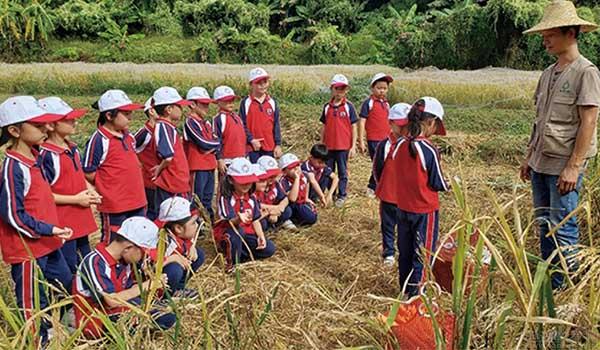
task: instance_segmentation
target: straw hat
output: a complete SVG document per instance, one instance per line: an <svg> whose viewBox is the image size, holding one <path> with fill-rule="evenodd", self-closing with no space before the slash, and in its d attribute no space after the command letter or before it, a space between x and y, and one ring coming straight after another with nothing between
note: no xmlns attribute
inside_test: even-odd
<svg viewBox="0 0 600 350"><path fill-rule="evenodd" d="M580 26L581 32L590 32L597 29L599 25L583 20L578 16L573 2L564 0L555 0L546 7L541 21L533 27L523 32L525 34L529 34L538 33L545 30L562 27L571 26Z"/></svg>

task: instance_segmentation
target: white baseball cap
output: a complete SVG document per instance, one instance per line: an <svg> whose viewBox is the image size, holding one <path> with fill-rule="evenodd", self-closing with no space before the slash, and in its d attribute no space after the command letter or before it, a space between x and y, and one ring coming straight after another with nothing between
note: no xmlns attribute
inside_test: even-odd
<svg viewBox="0 0 600 350"><path fill-rule="evenodd" d="M252 164L252 170L257 177L259 181L266 180L269 178L269 177L265 169L264 169L258 164Z"/></svg>
<svg viewBox="0 0 600 350"><path fill-rule="evenodd" d="M250 161L245 158L240 157L233 159L231 163L227 169L227 175L232 177L236 183L241 184L248 184L253 183L258 181L258 178L254 172L253 165Z"/></svg>
<svg viewBox="0 0 600 350"><path fill-rule="evenodd" d="M175 88L171 87L164 86L156 90L153 95L153 106L170 105L177 105L181 106L190 105L190 102L182 98Z"/></svg>
<svg viewBox="0 0 600 350"><path fill-rule="evenodd" d="M42 123L47 123L54 122L63 118L63 115L49 112L41 107L36 99L31 96L15 96L7 99L0 106L0 127L4 127L10 125L23 122Z"/></svg>
<svg viewBox="0 0 600 350"><path fill-rule="evenodd" d="M270 75L263 68L259 67L258 67L251 70L248 77L249 78L249 82L252 83L258 82L265 79L269 79Z"/></svg>
<svg viewBox="0 0 600 350"><path fill-rule="evenodd" d="M391 121L400 126L404 126L408 124L408 115L412 107L412 106L406 103L397 103L391 107L388 116L388 120Z"/></svg>
<svg viewBox="0 0 600 350"><path fill-rule="evenodd" d="M287 153L283 155L282 155L280 159L279 160L279 168L283 170L287 168L292 168L299 165L300 163L299 158L295 155L291 153Z"/></svg>
<svg viewBox="0 0 600 350"><path fill-rule="evenodd" d="M86 109L74 109L69 106L65 101L58 97L48 97L38 100L39 105L45 110L50 113L62 115L64 120L72 120L77 119L85 115L87 111Z"/></svg>
<svg viewBox="0 0 600 350"><path fill-rule="evenodd" d="M148 251L156 248L159 238L158 234L159 228L150 220L144 217L138 216L134 216L125 220L117 231L117 233L131 242L143 250Z"/></svg>
<svg viewBox="0 0 600 350"><path fill-rule="evenodd" d="M276 160L273 157L265 155L258 158L257 163L267 174L269 178L270 177L278 175L282 172L278 165Z"/></svg>
<svg viewBox="0 0 600 350"><path fill-rule="evenodd" d="M144 105L144 107L143 111L146 112L152 108L153 108L152 101L152 97L151 97L147 99Z"/></svg>
<svg viewBox="0 0 600 350"><path fill-rule="evenodd" d="M178 196L174 196L163 201L160 205L158 220L165 222L174 222L182 220L188 218L192 216L190 208L191 208L191 202L184 198Z"/></svg>
<svg viewBox="0 0 600 350"><path fill-rule="evenodd" d="M133 103L123 90L108 90L104 93L103 93L98 101L98 111L103 112L113 110L130 111L142 109L145 107L141 104Z"/></svg>
<svg viewBox="0 0 600 350"><path fill-rule="evenodd" d="M435 116L439 119L441 123L436 132L437 135L442 135L442 136L446 135L445 127L443 122L444 110L442 105L436 98L432 97L422 97L417 101L423 101L423 105L421 106L417 104L417 107L423 112L429 113Z"/></svg>
<svg viewBox="0 0 600 350"><path fill-rule="evenodd" d="M187 93L186 98L187 100L201 102L199 103L209 104L214 102L205 88L201 87L192 87Z"/></svg>
<svg viewBox="0 0 600 350"><path fill-rule="evenodd" d="M392 76L380 72L380 73L375 74L372 78L370 84L371 88L376 82L381 81L385 81L389 83L393 82L394 78L393 80Z"/></svg>
<svg viewBox="0 0 600 350"><path fill-rule="evenodd" d="M331 80L330 85L330 87L344 87L349 86L349 82L346 76L342 74L335 74Z"/></svg>
<svg viewBox="0 0 600 350"><path fill-rule="evenodd" d="M214 91L213 95L214 99L214 100L219 101L228 102L233 100L237 98L239 96L237 96L232 88L228 86L218 86Z"/></svg>

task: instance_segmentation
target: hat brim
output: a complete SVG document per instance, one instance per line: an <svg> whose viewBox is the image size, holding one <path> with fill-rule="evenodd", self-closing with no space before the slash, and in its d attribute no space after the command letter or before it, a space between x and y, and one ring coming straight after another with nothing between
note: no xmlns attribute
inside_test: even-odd
<svg viewBox="0 0 600 350"><path fill-rule="evenodd" d="M88 110L86 109L75 109L64 116L63 120L73 120L78 119L82 117L86 114Z"/></svg>
<svg viewBox="0 0 600 350"><path fill-rule="evenodd" d="M267 170L266 172L269 178L280 175L281 174L281 170L279 169L269 169L271 170Z"/></svg>
<svg viewBox="0 0 600 350"><path fill-rule="evenodd" d="M257 176L259 181L263 181L268 180L271 176L270 177L268 173L267 173L262 174Z"/></svg>
<svg viewBox="0 0 600 350"><path fill-rule="evenodd" d="M192 102L184 99L181 100L174 103L175 105L184 106L189 106L193 103Z"/></svg>
<svg viewBox="0 0 600 350"><path fill-rule="evenodd" d="M384 81L388 83L392 83L394 80L392 76L388 75L385 76L372 81L371 83L371 87L376 84L376 83L380 81Z"/></svg>
<svg viewBox="0 0 600 350"><path fill-rule="evenodd" d="M291 169L296 167L300 165L300 161L296 161L292 162L284 166L282 169Z"/></svg>
<svg viewBox="0 0 600 350"><path fill-rule="evenodd" d="M115 109L121 111L127 111L142 110L146 107L144 105L135 103L124 105L113 109Z"/></svg>
<svg viewBox="0 0 600 350"><path fill-rule="evenodd" d="M591 22L586 21L582 19L578 19L573 21L558 22L541 22L529 29L523 32L523 34L538 34L546 30L554 29L563 27L576 26L580 26L580 32L585 33L595 31L599 26Z"/></svg>
<svg viewBox="0 0 600 350"><path fill-rule="evenodd" d="M230 102L235 100L239 97L236 95L229 95L231 96L226 96L218 99L215 101L220 102Z"/></svg>
<svg viewBox="0 0 600 350"><path fill-rule="evenodd" d="M27 120L25 120L25 122L36 123L48 123L55 122L64 118L64 115L48 113L46 113Z"/></svg>
<svg viewBox="0 0 600 350"><path fill-rule="evenodd" d="M252 84L258 83L264 80L269 80L270 78L270 76L268 75L265 75L257 77L250 81L251 85Z"/></svg>
<svg viewBox="0 0 600 350"><path fill-rule="evenodd" d="M351 85L348 84L339 82L338 83L334 83L329 86L332 88L343 87L347 87Z"/></svg>
<svg viewBox="0 0 600 350"><path fill-rule="evenodd" d="M447 136L445 135L447 134L445 126L442 120L440 119L438 120L441 122L436 125L438 126L435 133L437 135L443 136Z"/></svg>
<svg viewBox="0 0 600 350"><path fill-rule="evenodd" d="M254 183L258 181L259 179L256 175L252 174L253 175L230 175L233 180L237 183L243 185Z"/></svg>
<svg viewBox="0 0 600 350"><path fill-rule="evenodd" d="M190 101L203 104L208 104L215 103L215 100L208 98L201 98L193 99L194 98L188 100Z"/></svg>

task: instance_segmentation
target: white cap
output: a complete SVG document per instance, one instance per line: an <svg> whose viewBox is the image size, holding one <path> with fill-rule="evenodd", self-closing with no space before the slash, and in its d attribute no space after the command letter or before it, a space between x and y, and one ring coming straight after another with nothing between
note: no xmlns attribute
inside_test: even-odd
<svg viewBox="0 0 600 350"><path fill-rule="evenodd" d="M271 177L277 175L281 173L281 170L280 170L276 160L273 157L265 155L258 158L257 163L267 174L268 177Z"/></svg>
<svg viewBox="0 0 600 350"><path fill-rule="evenodd" d="M408 115L412 107L412 106L406 103L397 103L390 108L388 116L388 120L392 121L396 124L400 126L404 126L408 124Z"/></svg>
<svg viewBox="0 0 600 350"><path fill-rule="evenodd" d="M270 78L269 74L263 68L259 67L252 69L249 73L249 82L252 83L261 80Z"/></svg>
<svg viewBox="0 0 600 350"><path fill-rule="evenodd" d="M423 97L418 100L422 100L424 102L424 106L422 107L422 111L433 115L440 119L441 122L436 134L441 135L446 135L445 127L443 123L444 109L442 105L436 98L432 97Z"/></svg>
<svg viewBox="0 0 600 350"><path fill-rule="evenodd" d="M87 111L86 109L79 109L75 110L68 105L65 101L58 97L47 97L42 99L38 100L39 105L45 110L50 113L55 114L59 114L65 117L62 119L71 120L76 119L84 116Z"/></svg>
<svg viewBox="0 0 600 350"><path fill-rule="evenodd" d="M214 100L219 101L229 101L233 100L238 97L236 96L234 91L231 87L227 86L220 86L215 89L213 94Z"/></svg>
<svg viewBox="0 0 600 350"><path fill-rule="evenodd" d="M385 81L389 83L393 82L393 80L392 76L380 72L380 73L375 74L372 78L370 84L371 88L377 81Z"/></svg>
<svg viewBox="0 0 600 350"><path fill-rule="evenodd" d="M165 222L173 222L188 218L192 216L190 208L191 208L191 203L186 199L178 196L174 196L167 199L163 201L160 205L158 220Z"/></svg>
<svg viewBox="0 0 600 350"><path fill-rule="evenodd" d="M245 158L240 157L232 160L232 161L227 169L227 175L233 177L234 181L240 184L247 184L256 182L258 179L254 172L253 165L250 161Z"/></svg>
<svg viewBox="0 0 600 350"><path fill-rule="evenodd" d="M159 238L158 234L159 228L151 221L145 217L135 216L127 219L122 223L120 228L117 231L117 233L139 247L145 250L150 250L156 248Z"/></svg>
<svg viewBox="0 0 600 350"><path fill-rule="evenodd" d="M147 99L144 105L144 112L146 112L152 108L153 108L152 103L152 97L151 97Z"/></svg>
<svg viewBox="0 0 600 350"><path fill-rule="evenodd" d="M214 102L205 88L201 87L193 87L187 92L186 99L192 101L197 101L201 103L204 103L208 104Z"/></svg>
<svg viewBox="0 0 600 350"><path fill-rule="evenodd" d="M296 166L300 164L299 158L295 155L291 153L287 153L283 155L282 155L280 159L279 160L279 165L280 169L284 170L284 169Z"/></svg>
<svg viewBox="0 0 600 350"><path fill-rule="evenodd" d="M334 87L349 86L349 82L347 78L347 77L342 74L337 74L333 76L333 77L330 84L330 87Z"/></svg>
<svg viewBox="0 0 600 350"><path fill-rule="evenodd" d="M182 106L186 105L190 105L190 102L182 98L175 88L165 86L158 89L154 92L153 97L153 106L168 105L173 105L173 104Z"/></svg>
<svg viewBox="0 0 600 350"><path fill-rule="evenodd" d="M6 99L0 106L0 127L2 127L18 123L23 122L50 123L61 119L65 116L58 114L50 113L41 107L36 99L31 96L17 96Z"/></svg>
<svg viewBox="0 0 600 350"><path fill-rule="evenodd" d="M269 178L269 177L265 169L264 169L258 164L252 164L252 172L256 175L259 180L265 180Z"/></svg>
<svg viewBox="0 0 600 350"><path fill-rule="evenodd" d="M134 110L143 109L142 105L132 102L123 90L109 90L103 93L98 101L98 108L100 112L110 111L116 109L124 111L130 111Z"/></svg>

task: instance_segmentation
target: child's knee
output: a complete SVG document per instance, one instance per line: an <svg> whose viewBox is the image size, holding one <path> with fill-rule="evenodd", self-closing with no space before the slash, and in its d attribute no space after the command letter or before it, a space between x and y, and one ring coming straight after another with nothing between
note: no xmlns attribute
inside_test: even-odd
<svg viewBox="0 0 600 350"><path fill-rule="evenodd" d="M204 250L198 247L195 247L195 248L197 252L197 258L196 260L192 262L192 270L195 272L202 266L205 260L205 255Z"/></svg>

